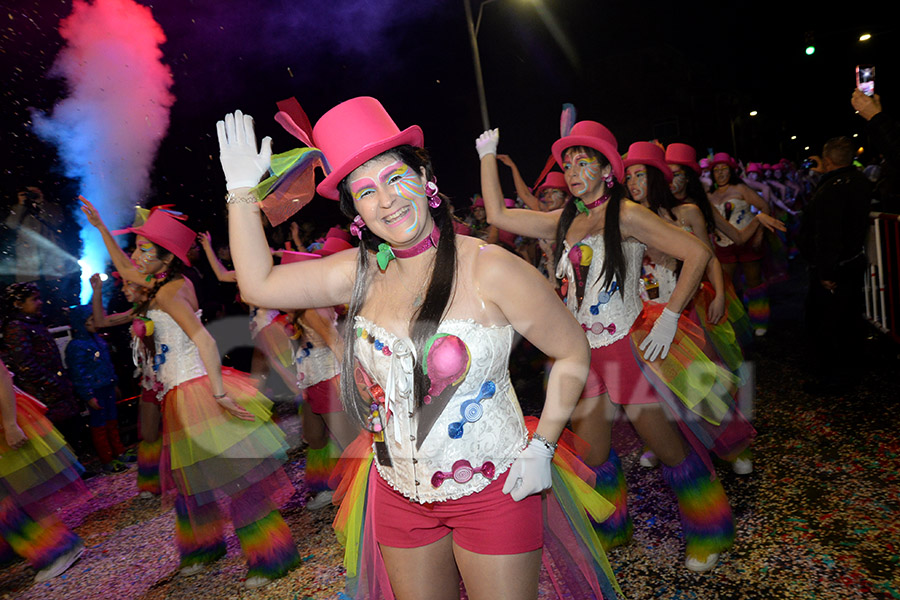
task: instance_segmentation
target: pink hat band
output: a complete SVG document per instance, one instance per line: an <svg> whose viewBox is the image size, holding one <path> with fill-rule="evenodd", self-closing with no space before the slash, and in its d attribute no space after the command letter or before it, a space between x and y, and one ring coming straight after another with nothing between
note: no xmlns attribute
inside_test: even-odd
<svg viewBox="0 0 900 600"><path fill-rule="evenodd" d="M700 174L701 168L696 159L696 151L692 146L681 143L672 143L666 148L665 155L665 159L668 164L673 164L688 167Z"/></svg>
<svg viewBox="0 0 900 600"><path fill-rule="evenodd" d="M665 159L665 153L662 148L650 142L634 142L629 148L627 156L624 162L626 169L631 166L640 164L649 167L655 168L661 172L668 182L673 181L673 174Z"/></svg>
<svg viewBox="0 0 900 600"><path fill-rule="evenodd" d="M324 154L332 170L317 187L318 194L333 200L339 200L337 185L354 170L369 160L388 150L401 145L423 146L424 138L421 128L415 125L401 131L378 100L370 97L358 97L339 104L324 114L314 126L312 141Z"/></svg>
<svg viewBox="0 0 900 600"><path fill-rule="evenodd" d="M564 174L559 172L554 171L549 173L548 173L544 180L535 190L535 194L539 195L544 189L558 189L568 192L568 187L566 183Z"/></svg>
<svg viewBox="0 0 900 600"><path fill-rule="evenodd" d="M112 232L113 235L120 235L126 233L133 233L143 237L160 247L170 252L180 259L186 266L192 266L188 256L188 252L195 242L197 234L167 211L161 210L153 210L143 225L136 227L130 227Z"/></svg>
<svg viewBox="0 0 900 600"><path fill-rule="evenodd" d="M601 153L609 162L612 167L614 177L620 182L624 180L624 164L618 152L616 138L606 127L595 121L580 121L573 126L569 135L559 139L552 144L552 153L558 165L562 168L563 162L563 154L567 148L579 146L589 147Z"/></svg>

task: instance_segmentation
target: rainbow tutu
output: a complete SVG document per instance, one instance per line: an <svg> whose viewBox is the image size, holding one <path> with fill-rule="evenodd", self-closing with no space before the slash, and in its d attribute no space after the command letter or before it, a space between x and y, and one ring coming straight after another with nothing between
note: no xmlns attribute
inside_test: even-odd
<svg viewBox="0 0 900 600"><path fill-rule="evenodd" d="M271 401L258 392L248 374L224 367L222 373L225 390L231 398L254 415L255 421L245 421L232 416L216 402L208 376L197 377L172 388L166 395L162 403L163 425L163 446L160 465L162 490L176 489L179 495L189 497L199 506L215 501L216 497L225 496L235 499L264 496L271 502L265 513L274 505L279 506L293 494L294 488L282 470L288 448L284 433L271 420ZM247 514L248 522L264 516ZM247 502L246 511L255 512L252 502Z"/></svg>
<svg viewBox="0 0 900 600"><path fill-rule="evenodd" d="M27 393L15 388L17 423L29 440L22 448L14 450L7 445L4 435L0 434L0 502L8 497L30 515L38 517L74 500L84 500L87 496L87 489L80 477L84 470L65 440L45 416L46 407Z"/></svg>

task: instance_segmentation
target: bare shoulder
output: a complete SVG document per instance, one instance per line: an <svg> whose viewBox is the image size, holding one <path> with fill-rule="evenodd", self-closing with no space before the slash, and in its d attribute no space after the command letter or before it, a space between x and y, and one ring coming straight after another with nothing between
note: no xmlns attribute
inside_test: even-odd
<svg viewBox="0 0 900 600"><path fill-rule="evenodd" d="M680 219L687 221L694 219L698 217L702 217L702 212L697 205L690 203L686 203L678 206L673 209L673 213Z"/></svg>
<svg viewBox="0 0 900 600"><path fill-rule="evenodd" d="M620 226L627 227L645 222L649 218L658 218L654 213L642 205L630 200L623 200L620 210Z"/></svg>

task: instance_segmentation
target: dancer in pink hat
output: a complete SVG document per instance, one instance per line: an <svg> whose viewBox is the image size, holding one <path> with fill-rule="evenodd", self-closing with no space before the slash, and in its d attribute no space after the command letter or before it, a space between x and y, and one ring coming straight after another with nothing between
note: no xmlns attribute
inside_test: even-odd
<svg viewBox="0 0 900 600"><path fill-rule="evenodd" d="M181 274L190 263L188 253L197 235L174 215L162 210L153 211L142 225L111 233L92 204L82 197L82 209L90 223L100 231L114 265L124 280L146 288L146 297L133 313L142 318L141 342L152 354L152 370L162 392L162 445L159 469L163 491L175 489L176 543L181 558L180 575L191 576L201 572L226 553L223 515L216 500L228 497L231 519L248 563L246 588L260 587L284 575L300 561L289 530L277 508L295 492L282 467L288 449L284 434L271 420L271 402L259 393L249 375L222 368L215 341L202 325L193 284ZM112 235L129 232L136 234L136 249L130 258L122 251Z"/></svg>
<svg viewBox="0 0 900 600"><path fill-rule="evenodd" d="M741 286L738 279L742 273L745 284L743 292L755 336L764 336L767 330L770 310L768 293L762 277L761 266L764 251L762 247L763 233L758 231L748 243L736 244L730 239L720 235L716 236L716 254L726 274L738 290ZM711 204L723 217L737 229L746 229L753 218L752 207L762 213L770 214L770 208L757 194L741 181L736 171L737 164L727 153L721 152L714 155L711 164L714 182L709 198Z"/></svg>
<svg viewBox="0 0 900 600"><path fill-rule="evenodd" d="M706 433L692 429L701 420L675 396L680 392L702 404L716 400L717 391L710 388L687 390L667 387L673 383L665 374L687 371L686 355L692 369L704 370L716 381L719 367L704 356L679 328L680 316L696 289L712 253L693 236L666 223L644 207L626 200L625 169L614 135L600 123L582 120L552 146L552 154L564 172L570 195L563 209L547 213L506 209L501 201L496 155L499 130L485 131L475 143L481 160L482 188L490 223L530 237L556 237L556 276L567 281L567 308L576 316L591 347L591 373L572 417L573 430L589 444L583 458L596 474L596 489L617 506L614 515L595 527L606 548L629 542L633 525L627 511L625 479L618 456L610 445L612 418L619 406L664 464L664 474L679 500L687 545L686 567L697 572L714 568L720 552L730 547L734 532L729 503L712 467L705 439L726 445L742 441L723 434L724 427ZM683 262L681 273L667 305L654 305L647 311L640 295L640 270L647 243ZM668 167L663 160L655 160L660 180L665 183ZM674 423L663 404L677 416ZM670 354L673 343L680 350Z"/></svg>
<svg viewBox="0 0 900 600"><path fill-rule="evenodd" d="M342 371L342 399L346 412L366 430L355 476L345 476L349 490L335 523L346 523L354 495L367 503L361 555L355 553L359 538L348 530L348 576L358 578L357 596L377 599L388 584L387 597L457 599L460 575L471 598L516 599L537 598L545 526L563 526L556 536L588 522L583 507L560 521L560 506L584 506L573 498L561 503L557 494L569 492L557 486L546 496L548 521L544 523L541 491L551 487L552 475L564 456L580 464L557 444L587 376L589 356L582 331L535 269L502 248L454 233L447 199L439 194L434 170L418 125L400 130L377 99L360 96L332 108L298 138L322 151L332 169L316 189L325 198L339 201L360 247L313 260L273 267L259 220L257 198L250 190L268 169L270 138L265 138L258 150L252 119L236 111L217 124L221 160L226 179L232 250L241 287L255 304L305 308L350 303ZM508 361L515 330L520 332L555 360L542 416L529 432L509 378ZM616 598L617 586L601 552L580 567L565 570L567 576L584 577L593 597ZM612 508L576 476L574 482L602 520ZM585 543L593 545L592 530L584 526ZM577 543L567 549L580 557ZM573 472L588 476L584 466Z"/></svg>

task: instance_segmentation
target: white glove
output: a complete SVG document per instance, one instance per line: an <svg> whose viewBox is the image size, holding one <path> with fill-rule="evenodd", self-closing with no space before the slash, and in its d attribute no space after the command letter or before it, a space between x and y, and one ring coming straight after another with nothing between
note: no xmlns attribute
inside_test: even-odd
<svg viewBox="0 0 900 600"><path fill-rule="evenodd" d="M539 441L531 441L519 455L511 466L502 490L503 494L510 494L513 500L518 502L530 495L540 492L551 487L552 483L551 470L551 462L555 452Z"/></svg>
<svg viewBox="0 0 900 600"><path fill-rule="evenodd" d="M650 332L640 345L640 350L644 352L644 358L649 361L654 361L657 357L661 359L665 358L677 331L677 326L680 314L669 310L668 308L664 308L661 315L654 324Z"/></svg>
<svg viewBox="0 0 900 600"><path fill-rule="evenodd" d="M259 151L257 151L257 144L252 117L238 110L231 114L227 114L224 121L217 121L217 132L220 149L220 160L226 180L226 186L229 191L244 187L255 187L259 182L261 177L268 172L271 161L271 137L264 137Z"/></svg>
<svg viewBox="0 0 900 600"><path fill-rule="evenodd" d="M480 135L477 139L475 145L480 159L487 155L492 154L496 155L499 141L499 127L491 130L487 130Z"/></svg>

